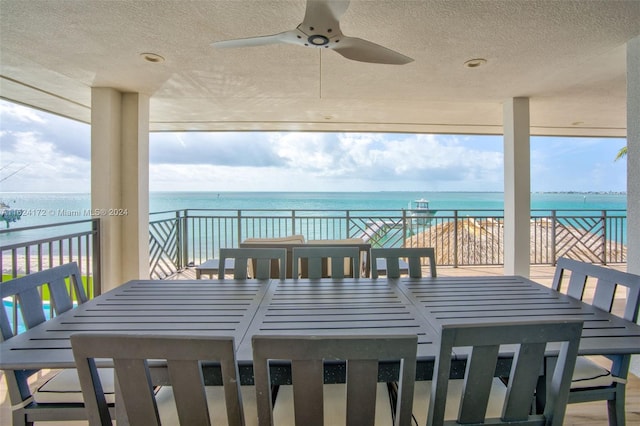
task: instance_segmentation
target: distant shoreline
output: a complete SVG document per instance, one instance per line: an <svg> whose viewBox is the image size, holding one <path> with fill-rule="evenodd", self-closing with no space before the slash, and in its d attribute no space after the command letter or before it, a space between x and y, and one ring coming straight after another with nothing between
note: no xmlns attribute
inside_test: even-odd
<svg viewBox="0 0 640 426"><path fill-rule="evenodd" d="M242 191L206 190L197 191L193 190L180 190L178 191L149 191L150 194L177 194L181 193L200 194L276 194L280 193L295 194L330 194L334 193L347 194L351 193L356 194L414 193L427 193L443 194L447 193L456 194L504 194L504 191L465 191L461 190L455 191L421 190L399 190L395 191L391 190L373 191L264 191L246 190ZM551 194L606 195L627 195L627 191L531 191L530 194ZM90 192L44 192L2 191L0 195L8 194L49 195L90 195Z"/></svg>

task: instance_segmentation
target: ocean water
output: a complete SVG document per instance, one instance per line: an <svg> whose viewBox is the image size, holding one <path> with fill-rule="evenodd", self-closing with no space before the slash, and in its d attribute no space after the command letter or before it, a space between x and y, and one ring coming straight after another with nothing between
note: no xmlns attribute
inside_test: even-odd
<svg viewBox="0 0 640 426"><path fill-rule="evenodd" d="M451 210L459 210L460 214L480 210L502 211L504 206L504 194L499 192L384 192L169 192L151 192L150 197L150 213L188 209L222 209L243 210L250 209L273 210L279 209L300 211L309 210L367 210L376 212L409 208L412 201L423 198L430 200L430 208L444 215L451 214ZM26 238L37 239L49 236L47 230L22 231L18 228L54 223L78 221L91 218L90 193L0 193L0 201L24 212L20 220L11 224L11 231L0 234L0 245L4 246ZM615 211L619 214L625 214L627 202L626 194L610 193L532 193L531 198L531 207L542 215L551 210L561 210L567 212L588 211L591 216L603 210ZM0 228L5 228L5 223L0 221Z"/></svg>
<svg viewBox="0 0 640 426"><path fill-rule="evenodd" d="M412 201L423 198L430 201L430 208L441 211L462 210L502 210L504 206L504 194L499 192L283 192L151 192L150 197L150 213L188 209L254 209L273 210L277 209L292 210L397 210L409 208ZM85 219L90 217L90 193L0 193L0 200L13 208L22 209L24 213L20 221L13 224L12 227L20 227ZM610 193L531 193L531 207L535 210L626 210L627 201L626 194Z"/></svg>

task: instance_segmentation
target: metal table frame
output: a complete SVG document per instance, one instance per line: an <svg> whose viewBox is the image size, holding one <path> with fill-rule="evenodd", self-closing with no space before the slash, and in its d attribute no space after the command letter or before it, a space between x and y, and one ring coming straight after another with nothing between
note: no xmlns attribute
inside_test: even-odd
<svg viewBox="0 0 640 426"><path fill-rule="evenodd" d="M439 330L444 323L487 322L561 318L579 318L586 321L579 353L584 355L640 353L640 326L617 317L521 277L502 276L498 277L447 277L412 279L398 279L290 280L245 281L223 280L131 281L41 325L0 344L0 369L74 368L74 363L69 341L70 334L85 331L115 331L137 333L232 335L236 342L238 362L244 384L252 384L251 337L257 334L417 334L419 338L417 380L430 379L439 344ZM290 375L287 365L274 366L273 379L278 383L288 383ZM385 381L394 374L397 366L384 363L379 378ZM340 381L343 367L336 365L327 374L327 381ZM454 376L464 373L464 356L454 362ZM217 384L215 367L206 375L208 383ZM509 354L505 354L504 368L509 368Z"/></svg>

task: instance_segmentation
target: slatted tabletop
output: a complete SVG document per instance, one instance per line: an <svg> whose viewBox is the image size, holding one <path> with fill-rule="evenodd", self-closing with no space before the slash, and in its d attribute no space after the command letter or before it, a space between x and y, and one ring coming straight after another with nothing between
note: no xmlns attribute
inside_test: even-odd
<svg viewBox="0 0 640 426"><path fill-rule="evenodd" d="M236 341L238 361L245 365L251 361L251 336L258 334L417 334L419 338L418 358L422 364L432 364L437 351L439 331L443 324L561 318L580 318L586 321L579 351L584 354L640 353L640 326L618 318L521 277L501 277L448 277L396 280L376 279L256 281L252 280L132 281L9 340L0 344L0 369L59 368L75 366L68 339L72 333L86 331L178 334L233 335Z"/></svg>
<svg viewBox="0 0 640 426"><path fill-rule="evenodd" d="M404 277L398 281L398 286L407 296L420 312L437 330L446 324L529 321L539 319L581 319L585 321L579 350L581 354L636 354L640 352L640 326L615 316L527 279L516 276L499 276L495 277L447 277L412 279Z"/></svg>
<svg viewBox="0 0 640 426"><path fill-rule="evenodd" d="M173 280L169 281L131 281L80 306L46 322L1 344L0 355L0 368L61 368L74 366L69 337L75 332L119 332L151 334L157 333L183 335L236 336L236 345L240 343L265 293L269 281L200 280L196 281Z"/></svg>
<svg viewBox="0 0 640 426"><path fill-rule="evenodd" d="M418 312L415 307L404 294L400 292L393 281L361 279L324 280L299 280L273 281L238 352L238 359L251 359L251 335L398 335L405 334L418 335L418 356L424 359L433 360L437 352L438 334Z"/></svg>

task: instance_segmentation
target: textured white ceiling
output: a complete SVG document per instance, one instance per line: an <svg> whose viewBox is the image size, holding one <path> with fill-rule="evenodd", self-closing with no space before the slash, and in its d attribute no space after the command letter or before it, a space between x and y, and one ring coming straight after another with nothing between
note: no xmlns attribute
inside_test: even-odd
<svg viewBox="0 0 640 426"><path fill-rule="evenodd" d="M190 1L179 0L145 1L0 0L0 97L90 122L90 87L108 87L151 94L150 130L277 130L378 131L501 134L503 100L523 96L530 97L532 134L607 136L626 136L625 42L640 34L640 1L434 0L353 0L340 22L345 35L364 38L414 58L415 62L403 66L371 64L347 60L333 51L282 45L216 50L209 43L227 39L272 34L295 28L305 15L305 1L230 0ZM164 56L165 62L153 64L139 58L146 51ZM485 57L487 64L474 70L463 66L465 60Z"/></svg>

